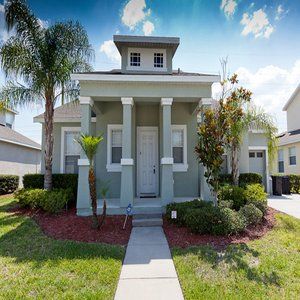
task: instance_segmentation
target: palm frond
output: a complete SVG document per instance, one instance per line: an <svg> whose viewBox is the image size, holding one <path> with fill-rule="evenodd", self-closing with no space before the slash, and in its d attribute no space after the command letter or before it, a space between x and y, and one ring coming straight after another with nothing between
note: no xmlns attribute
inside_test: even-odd
<svg viewBox="0 0 300 300"><path fill-rule="evenodd" d="M93 166L94 162L94 157L96 154L99 143L103 140L103 137L101 136L93 136L85 134L81 134L81 136L75 140L81 147L83 151L87 157L89 161L91 166Z"/></svg>

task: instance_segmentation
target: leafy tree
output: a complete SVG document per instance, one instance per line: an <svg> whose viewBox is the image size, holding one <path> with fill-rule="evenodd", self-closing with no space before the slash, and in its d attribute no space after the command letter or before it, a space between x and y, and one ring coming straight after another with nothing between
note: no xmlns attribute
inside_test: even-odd
<svg viewBox="0 0 300 300"><path fill-rule="evenodd" d="M45 165L44 188L48 190L52 189L52 166L53 144L53 120L54 108L56 101L60 98L65 99L65 97L69 99L77 97L78 93L78 86L70 80L71 73L91 70L89 62L93 56L93 51L89 43L87 34L84 28L77 22L58 22L47 28L43 27L42 23L30 10L25 0L7 0L5 3L5 20L9 31L13 29L14 35L0 48L0 57L2 68L9 79L8 83L3 92L4 99L9 99L12 105L25 105L31 103L41 103L45 105L45 112L44 116L45 124Z"/></svg>
<svg viewBox="0 0 300 300"><path fill-rule="evenodd" d="M89 161L89 175L88 179L89 183L90 196L92 208L93 218L92 228L99 228L100 226L98 221L97 212L97 200L96 183L96 179L94 167L94 158L96 154L99 143L103 140L103 136L93 136L82 134L76 141L78 142L86 156ZM106 193L104 190L104 195L105 197ZM106 207L106 202L105 204L105 209ZM101 226L103 222L102 220L101 224ZM100 192L103 193L103 191Z"/></svg>
<svg viewBox="0 0 300 300"><path fill-rule="evenodd" d="M208 108L203 111L203 122L199 125L197 133L198 133L198 142L195 148L195 151L200 162L202 163L206 170L204 175L214 197L213 197L215 206L217 206L217 195L219 188L219 176L223 160L222 156L225 151L226 142L224 134L228 127L228 123L223 109L221 109L224 105L223 101L220 101L220 104L218 108Z"/></svg>

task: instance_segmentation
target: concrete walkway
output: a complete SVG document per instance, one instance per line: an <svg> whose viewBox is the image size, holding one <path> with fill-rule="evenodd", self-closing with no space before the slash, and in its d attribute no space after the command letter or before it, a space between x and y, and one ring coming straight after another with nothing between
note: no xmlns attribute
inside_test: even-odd
<svg viewBox="0 0 300 300"><path fill-rule="evenodd" d="M170 251L165 235L161 227L134 227L132 230L121 272L120 278L115 296L115 300L142 300L163 300L167 299L178 300L184 300L175 268L172 259Z"/></svg>
<svg viewBox="0 0 300 300"><path fill-rule="evenodd" d="M288 195L276 196L272 195L268 197L268 205L273 208L277 210L285 213L300 219L300 195L298 194L294 194L292 195Z"/></svg>

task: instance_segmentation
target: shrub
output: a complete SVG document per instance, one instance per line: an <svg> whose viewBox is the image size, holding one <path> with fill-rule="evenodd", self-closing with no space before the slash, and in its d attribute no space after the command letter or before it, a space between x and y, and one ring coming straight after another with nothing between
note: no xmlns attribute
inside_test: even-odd
<svg viewBox="0 0 300 300"><path fill-rule="evenodd" d="M230 186L222 186L218 194L218 200L221 201L231 201L233 202L232 207L233 209L238 210L239 210L241 206L245 205L246 201L246 199L244 193L244 189L240 187L236 186Z"/></svg>
<svg viewBox="0 0 300 300"><path fill-rule="evenodd" d="M229 208L220 208L219 211L219 222L213 226L212 231L213 234L218 235L222 235L235 234L240 232L244 230L246 226L246 221L243 215L240 214L236 211Z"/></svg>
<svg viewBox="0 0 300 300"><path fill-rule="evenodd" d="M219 176L219 180L221 185L225 185L227 184L232 185L233 181L232 176L231 174L220 174Z"/></svg>
<svg viewBox="0 0 300 300"><path fill-rule="evenodd" d="M233 201L231 200L221 200L223 201L219 201L219 208L232 208L233 206Z"/></svg>
<svg viewBox="0 0 300 300"><path fill-rule="evenodd" d="M240 209L240 213L244 216L247 225L254 224L256 224L260 222L263 216L263 214L261 210L256 207L253 203L251 203L244 206Z"/></svg>
<svg viewBox="0 0 300 300"><path fill-rule="evenodd" d="M70 189L55 189L51 191L47 191L45 197L43 197L41 202L40 205L43 210L50 213L56 213L63 209L70 200L71 198L71 193Z"/></svg>
<svg viewBox="0 0 300 300"><path fill-rule="evenodd" d="M245 189L245 196L247 204L251 204L252 203L254 205L265 214L267 210L267 195L264 190L264 188L262 185L258 184L250 184L252 185L247 185Z"/></svg>
<svg viewBox="0 0 300 300"><path fill-rule="evenodd" d="M53 185L53 189L69 189L71 190L72 198L71 202L75 202L77 195L78 175L76 174L54 174L52 175ZM23 185L25 189L34 189L36 188L43 189L44 185L44 175L42 174L26 174L23 178Z"/></svg>
<svg viewBox="0 0 300 300"><path fill-rule="evenodd" d="M212 206L212 203L197 199L195 199L195 200L187 202L177 203L171 203L166 206L166 217L172 222L177 224L181 226L186 224L185 223L185 218L187 211L187 210L192 209L200 208L206 206ZM175 219L171 219L171 211L177 211L177 218Z"/></svg>
<svg viewBox="0 0 300 300"><path fill-rule="evenodd" d="M14 195L17 200L18 200L21 207L27 207L35 209L40 207L41 202L43 202L46 195L46 191L41 189L21 189L17 191L16 191Z"/></svg>
<svg viewBox="0 0 300 300"><path fill-rule="evenodd" d="M296 175L293 174L289 175L288 176L290 181L290 185L291 193L295 193L299 194L300 192L300 175Z"/></svg>
<svg viewBox="0 0 300 300"><path fill-rule="evenodd" d="M47 191L42 189L21 189L14 193L17 200L18 200L21 207L27 207L33 209L40 208L47 212L52 213L56 213L65 207L66 204L70 201L72 193L71 193L70 189L55 189L51 191Z"/></svg>
<svg viewBox="0 0 300 300"><path fill-rule="evenodd" d="M202 208L192 209L190 209L187 211L185 219L186 225L192 232L202 234L208 233L212 233L213 232L213 228L219 221L219 209L211 205L212 206L207 206Z"/></svg>
<svg viewBox="0 0 300 300"><path fill-rule="evenodd" d="M12 193L18 188L19 184L19 176L15 175L0 175L0 195L11 193Z"/></svg>
<svg viewBox="0 0 300 300"><path fill-rule="evenodd" d="M262 176L260 174L256 173L241 173L239 176L239 185L242 187L244 187L249 184L262 184Z"/></svg>

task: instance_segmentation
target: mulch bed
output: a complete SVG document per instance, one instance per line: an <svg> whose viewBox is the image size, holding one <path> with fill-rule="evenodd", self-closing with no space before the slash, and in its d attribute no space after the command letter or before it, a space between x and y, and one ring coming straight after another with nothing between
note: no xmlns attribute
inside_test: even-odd
<svg viewBox="0 0 300 300"><path fill-rule="evenodd" d="M41 211L40 210L34 211L27 209L14 208L14 212L18 214L25 214L33 218L41 228L46 235L59 240L71 240L80 242L99 243L103 243L119 245L127 245L128 243L132 227L132 222L131 217L128 218L125 230L122 229L125 218L125 216L106 216L105 222L99 230L91 228L92 221L92 217L80 217L76 215L76 209L74 208L67 210L69 211L62 212L56 215L52 215Z"/></svg>
<svg viewBox="0 0 300 300"><path fill-rule="evenodd" d="M275 224L275 214L276 210L269 208L262 222L256 225L247 227L247 229L242 233L234 235L224 236L201 235L192 233L188 228L184 227L178 227L177 225L170 223L165 217L163 227L165 233L170 247L175 247L186 248L191 246L202 245L210 245L217 249L224 249L227 245L231 244L246 243L252 240L260 238L264 236L268 231L272 229Z"/></svg>

